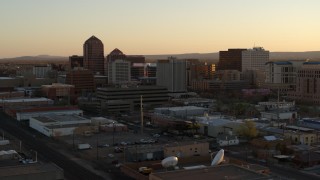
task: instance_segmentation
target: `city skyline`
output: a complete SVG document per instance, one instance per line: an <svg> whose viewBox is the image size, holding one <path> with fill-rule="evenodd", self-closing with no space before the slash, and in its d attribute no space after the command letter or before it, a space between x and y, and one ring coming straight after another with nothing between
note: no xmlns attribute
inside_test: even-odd
<svg viewBox="0 0 320 180"><path fill-rule="evenodd" d="M146 0L130 1L126 0L116 1L86 1L82 0L56 1L47 1L33 0L27 1L12 0L1 2L0 10L0 20L2 24L0 31L0 58L7 58L28 55L32 56L42 54L68 56L75 54L82 55L83 42L93 35L99 38L104 44L104 50L107 54L117 47L128 54L141 54L145 55L158 54L205 53L216 52L230 48L249 48L254 46L261 46L270 51L315 51L320 50L318 46L320 25L316 23L320 16L318 9L320 1L313 0L305 1L291 1L287 0L279 1L274 0L268 1L257 1L249 0L237 1L233 0L221 1L212 1L208 0L198 1L184 0L151 2Z"/></svg>

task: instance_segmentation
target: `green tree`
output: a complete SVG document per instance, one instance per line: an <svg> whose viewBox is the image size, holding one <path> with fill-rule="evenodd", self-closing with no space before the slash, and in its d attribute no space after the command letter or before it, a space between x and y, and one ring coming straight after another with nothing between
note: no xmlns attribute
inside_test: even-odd
<svg viewBox="0 0 320 180"><path fill-rule="evenodd" d="M241 127L240 125L239 134L249 139L251 139L257 137L258 134L258 130L256 128L255 122L251 121L245 121L243 125Z"/></svg>

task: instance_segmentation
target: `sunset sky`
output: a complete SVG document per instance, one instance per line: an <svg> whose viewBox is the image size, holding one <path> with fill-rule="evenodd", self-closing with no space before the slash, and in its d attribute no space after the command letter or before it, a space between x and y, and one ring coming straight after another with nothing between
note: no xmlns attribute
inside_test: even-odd
<svg viewBox="0 0 320 180"><path fill-rule="evenodd" d="M53 0L2 0L0 4L0 58L22 56L31 56L41 54L67 56L75 54L82 55L82 47L85 40L94 35L102 40L105 50L105 55L113 49L118 48L127 54L167 54L190 53L206 53L233 48L249 48L254 45L261 46L270 51L315 51L320 50L320 0L179 0Z"/></svg>

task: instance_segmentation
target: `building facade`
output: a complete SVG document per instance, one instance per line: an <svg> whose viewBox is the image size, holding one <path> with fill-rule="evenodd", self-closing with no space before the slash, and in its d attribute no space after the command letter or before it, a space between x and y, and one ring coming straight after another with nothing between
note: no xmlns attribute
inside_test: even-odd
<svg viewBox="0 0 320 180"><path fill-rule="evenodd" d="M256 71L257 70L261 71L265 71L265 62L266 64L269 60L269 51L264 50L262 47L254 47L253 49L249 49L242 51L242 72L245 71L252 70Z"/></svg>
<svg viewBox="0 0 320 180"><path fill-rule="evenodd" d="M192 82L192 81L207 80L211 80L214 78L215 70L215 64L201 63L203 62L195 61L197 62L192 61L188 61L187 64L187 86L190 87Z"/></svg>
<svg viewBox="0 0 320 180"><path fill-rule="evenodd" d="M91 70L93 73L94 74L99 74L103 75L104 73L104 46L101 40L94 36L93 36L86 40L83 46L83 55L84 61L83 59L84 67L87 69Z"/></svg>
<svg viewBox="0 0 320 180"><path fill-rule="evenodd" d="M117 59L117 60L109 62L108 67L108 83L111 84L128 84L131 80L131 63L125 60Z"/></svg>
<svg viewBox="0 0 320 180"><path fill-rule="evenodd" d="M103 101L111 101L111 102L115 100L124 100L128 102L132 102L135 108L140 108L140 105L141 95L142 97L143 104L145 108L149 106L157 105L161 105L167 102L168 102L169 98L167 89L165 87L151 86L134 86L136 87L116 88L115 87L109 88L98 88L96 94L97 94L97 98Z"/></svg>
<svg viewBox="0 0 320 180"><path fill-rule="evenodd" d="M282 92L287 92L287 91L295 89L296 83L297 72L298 68L302 65L303 61L270 61L268 62L267 62L265 67L266 69L266 77L265 82L263 86L267 88L274 89L279 89L281 93Z"/></svg>
<svg viewBox="0 0 320 180"><path fill-rule="evenodd" d="M89 92L93 92L95 91L95 87L94 78L92 71L83 69L79 69L77 70L73 70L69 71L66 75L66 84L74 85L75 89L75 95L80 95L83 93Z"/></svg>
<svg viewBox="0 0 320 180"><path fill-rule="evenodd" d="M297 70L296 83L296 87L294 91L288 93L290 98L295 99L293 100L304 102L308 102L314 104L320 104L320 62L305 62L300 69Z"/></svg>
<svg viewBox="0 0 320 180"><path fill-rule="evenodd" d="M83 67L84 65L83 60L84 62L84 60L83 56L82 56L72 55L74 56L69 56L69 65L71 70L78 67L79 69L79 67Z"/></svg>
<svg viewBox="0 0 320 180"><path fill-rule="evenodd" d="M69 103L73 101L75 97L75 87L74 85L55 83L51 84L53 85L42 85L41 89L44 96L45 96L50 99L54 100L58 100L62 98L67 98L69 102Z"/></svg>
<svg viewBox="0 0 320 180"><path fill-rule="evenodd" d="M185 88L187 87L186 80L186 61L184 60L177 60L177 59L173 57L169 57L168 60L158 60L157 65L157 85L159 86L163 86L167 88L169 92L184 92L188 89Z"/></svg>
<svg viewBox="0 0 320 180"><path fill-rule="evenodd" d="M34 74L36 78L44 78L48 77L48 72L52 70L52 69L51 65L37 65L33 67L33 74Z"/></svg>
<svg viewBox="0 0 320 180"><path fill-rule="evenodd" d="M220 51L219 54L219 61L217 66L217 70L237 70L241 72L242 70L242 52L246 50L247 49L228 49L228 51Z"/></svg>

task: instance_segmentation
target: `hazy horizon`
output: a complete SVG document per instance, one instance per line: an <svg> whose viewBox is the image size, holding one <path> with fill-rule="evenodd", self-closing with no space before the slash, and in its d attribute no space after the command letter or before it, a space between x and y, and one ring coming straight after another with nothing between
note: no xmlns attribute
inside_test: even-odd
<svg viewBox="0 0 320 180"><path fill-rule="evenodd" d="M314 0L303 1L299 0L284 0L280 1L274 0L267 1L245 0L240 1L234 0L217 1L209 0L194 1L190 0L170 0L157 1L139 0L135 1L125 0L114 1L102 0L89 1L85 0L52 1L34 0L24 1L12 0L1 2L0 13L1 26L0 31L0 58L7 58L23 56L35 56L41 54L60 56L82 55L83 42L93 35L101 39L104 44L105 55L117 47L127 54L155 55L168 54L211 53L230 48L250 48L254 46L261 46L272 52L294 52L319 51L320 26L317 22L320 18L318 7L320 7L320 1Z"/></svg>

